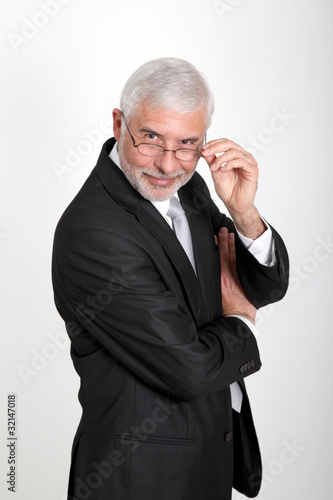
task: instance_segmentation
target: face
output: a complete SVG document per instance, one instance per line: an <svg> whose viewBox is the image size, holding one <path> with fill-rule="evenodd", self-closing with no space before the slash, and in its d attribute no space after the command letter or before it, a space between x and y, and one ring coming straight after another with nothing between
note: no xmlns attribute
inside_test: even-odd
<svg viewBox="0 0 333 500"><path fill-rule="evenodd" d="M145 198L152 201L161 201L170 199L177 190L189 181L195 170L197 163L178 160L172 151L167 151L160 157L151 157L143 155L137 151L126 128L121 132L122 115L120 109L115 109L113 113L114 123L114 136L119 143L118 150L121 166L125 175L134 188ZM171 150L182 149L194 149L199 150L203 144L206 127L205 110L201 109L190 113L183 114L164 109L153 108L143 104L137 107L137 113L127 124L136 144L147 143L159 145Z"/></svg>

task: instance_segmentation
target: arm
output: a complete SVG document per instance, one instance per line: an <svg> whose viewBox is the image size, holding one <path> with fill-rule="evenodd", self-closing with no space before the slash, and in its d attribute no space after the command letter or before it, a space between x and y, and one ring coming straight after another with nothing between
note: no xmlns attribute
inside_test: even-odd
<svg viewBox="0 0 333 500"><path fill-rule="evenodd" d="M104 347L119 361L154 388L180 399L193 400L215 391L221 390L245 376L240 371L240 366L252 359L254 364L245 374L250 375L260 368L260 360L256 341L250 329L238 318L218 318L199 330L183 300L165 286L151 258L145 250L129 237L98 230L84 230L77 233L68 241L65 252L64 277L66 281L67 298L62 299L68 310L61 315L77 319L78 327L70 332L74 348L79 354L84 345L86 350ZM63 308L59 302L59 311Z"/></svg>
<svg viewBox="0 0 333 500"><path fill-rule="evenodd" d="M237 272L235 245L235 237L233 233L229 234L227 228L223 228L219 231L218 244L220 252L221 278L222 304L223 314L224 316L237 315L247 319L255 326L256 307L251 302L245 294L240 283Z"/></svg>
<svg viewBox="0 0 333 500"><path fill-rule="evenodd" d="M210 168L216 192L227 208L233 220L222 217L216 206L212 202L210 208L216 236L221 226L226 226L230 232L235 232L235 226L243 236L256 240L265 232L266 228L254 204L259 172L257 163L251 154L232 141L225 139L218 139L206 143L202 149L202 153ZM287 251L279 234L270 226L273 236L275 252L275 264L270 267L261 264L244 246L236 232L237 269L241 283L252 303L258 308L282 299L286 292L288 285L289 263Z"/></svg>

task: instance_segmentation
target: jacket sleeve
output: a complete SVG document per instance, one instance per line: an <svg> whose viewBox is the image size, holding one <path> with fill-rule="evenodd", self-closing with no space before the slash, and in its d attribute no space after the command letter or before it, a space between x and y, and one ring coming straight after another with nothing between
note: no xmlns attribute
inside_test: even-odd
<svg viewBox="0 0 333 500"><path fill-rule="evenodd" d="M207 208L209 211L216 236L222 226L227 227L229 231L235 233L235 238L237 261L237 269L240 280L247 295L257 309L278 301L284 297L287 291L289 279L289 260L286 247L281 237L275 229L270 225L275 243L276 261L275 265L270 267L259 263L257 259L246 249L240 239L233 223L232 219L221 213L211 198L208 188L202 179L198 176L200 187L205 196Z"/></svg>
<svg viewBox="0 0 333 500"><path fill-rule="evenodd" d="M209 393L221 390L236 381L259 370L261 364L256 340L249 328L238 318L219 318L199 330L184 302L167 289L147 251L129 238L105 230L85 229L75 233L66 243L64 251L58 252L53 271L56 305L66 324L76 355L83 356L104 347L120 362L151 386L174 397L188 401L197 399Z"/></svg>

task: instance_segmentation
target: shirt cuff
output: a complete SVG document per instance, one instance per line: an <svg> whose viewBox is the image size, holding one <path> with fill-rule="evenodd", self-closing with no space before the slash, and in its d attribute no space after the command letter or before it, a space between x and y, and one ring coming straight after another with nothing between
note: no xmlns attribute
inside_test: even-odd
<svg viewBox="0 0 333 500"><path fill-rule="evenodd" d="M240 233L236 226L235 228L239 237L245 248L251 252L253 256L257 259L260 264L270 267L274 266L276 262L275 248L275 244L272 233L271 229L264 219L261 217L262 220L267 229L262 235L255 240L246 237Z"/></svg>
<svg viewBox="0 0 333 500"><path fill-rule="evenodd" d="M259 336L259 333L257 329L250 320L240 315L228 315L224 317L226 318L229 317L234 317L239 319L243 321L248 327L256 338Z"/></svg>
<svg viewBox="0 0 333 500"><path fill-rule="evenodd" d="M232 408L239 413L240 413L242 404L243 397L241 389L238 383L236 382L230 385ZM233 317L237 318L239 319L245 323L250 329L256 338L259 334L259 333L255 326L251 323L251 321L244 317L240 315L228 315L224 318Z"/></svg>

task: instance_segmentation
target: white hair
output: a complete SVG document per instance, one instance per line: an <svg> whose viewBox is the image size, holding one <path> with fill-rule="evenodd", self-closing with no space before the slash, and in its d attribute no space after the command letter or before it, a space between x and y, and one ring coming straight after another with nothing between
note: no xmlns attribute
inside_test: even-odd
<svg viewBox="0 0 333 500"><path fill-rule="evenodd" d="M145 102L150 106L157 108L166 108L179 113L187 113L192 112L204 107L206 111L206 129L210 126L214 109L214 98L212 93L204 76L191 64L185 60L174 58L160 58L148 62L139 67L130 77L126 83L122 92L120 102L120 106L125 118L129 121L135 114L138 106L141 102Z"/></svg>

